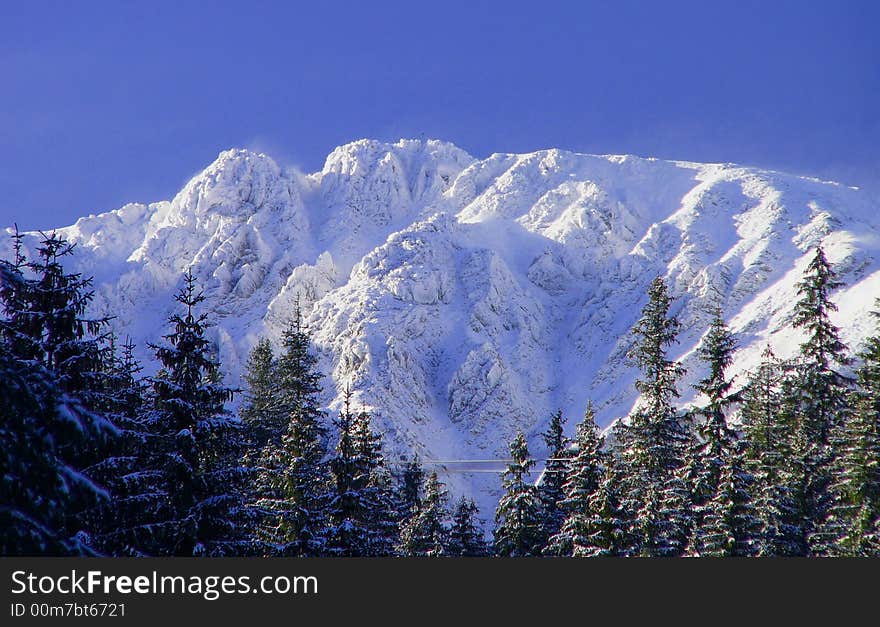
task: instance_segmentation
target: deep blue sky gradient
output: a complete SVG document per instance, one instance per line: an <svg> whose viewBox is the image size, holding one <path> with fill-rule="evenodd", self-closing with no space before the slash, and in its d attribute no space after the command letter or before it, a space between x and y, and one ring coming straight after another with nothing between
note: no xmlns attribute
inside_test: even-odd
<svg viewBox="0 0 880 627"><path fill-rule="evenodd" d="M116 208L129 201L148 202L168 198L224 148L242 146L266 151L283 163L314 171L333 147L358 138L436 137L454 142L476 156L553 147L600 153L626 153L701 161L732 161L821 176L871 188L880 178L880 1L664 1L480 2L476 1L336 2L49 2L0 0L0 226L16 220L26 229L68 224L80 215Z"/></svg>

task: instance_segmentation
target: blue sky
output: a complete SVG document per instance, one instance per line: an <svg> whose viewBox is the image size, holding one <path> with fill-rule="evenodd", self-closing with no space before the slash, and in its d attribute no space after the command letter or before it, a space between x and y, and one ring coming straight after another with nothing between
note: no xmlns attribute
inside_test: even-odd
<svg viewBox="0 0 880 627"><path fill-rule="evenodd" d="M168 198L191 176L227 147L243 146L267 151L281 162L314 171L334 146L359 138L436 137L452 141L477 157L504 151L529 151L552 146L587 152L635 154L702 161L731 161L835 178L854 185L877 186L880 175L880 1L638 1L370 2L15 2L0 0L0 226L16 221L26 229L62 225L88 213L112 209L130 201L148 202Z"/></svg>

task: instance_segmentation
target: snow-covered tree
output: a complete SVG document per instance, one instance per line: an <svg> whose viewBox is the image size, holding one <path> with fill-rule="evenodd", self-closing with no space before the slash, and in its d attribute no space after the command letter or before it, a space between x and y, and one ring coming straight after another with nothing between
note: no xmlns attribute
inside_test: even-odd
<svg viewBox="0 0 880 627"><path fill-rule="evenodd" d="M761 523L755 511L750 492L752 478L746 469L745 448L742 444L738 444L724 452L716 489L711 499L705 504L701 525L696 531L694 546L696 555L716 557L742 557L755 555L761 530Z"/></svg>
<svg viewBox="0 0 880 627"><path fill-rule="evenodd" d="M659 277L652 282L648 294L649 298L633 330L635 342L627 355L643 374L635 383L642 397L639 405L629 418L629 423L620 427L619 434L625 480L622 492L623 506L633 516L630 536L638 554L646 556L674 556L683 553L691 525L689 488L680 470L686 455L689 435L673 404L674 399L678 397L677 382L683 373L682 367L668 358L667 348L676 342L680 324L675 317L669 315L671 300L665 282Z"/></svg>
<svg viewBox="0 0 880 627"><path fill-rule="evenodd" d="M489 555L489 546L485 539L479 516L479 510L473 500L462 496L457 503L452 515L452 523L449 531L447 551L448 555L458 557L484 557Z"/></svg>
<svg viewBox="0 0 880 627"><path fill-rule="evenodd" d="M752 477L751 496L758 525L758 532L755 551L758 556L776 556L797 555L801 550L796 539L794 502L786 468L790 453L790 440L789 425L782 417L782 391L785 367L768 346L763 353L760 365L750 376L742 392L741 420L746 444L746 468Z"/></svg>
<svg viewBox="0 0 880 627"><path fill-rule="evenodd" d="M835 540L826 534L825 522L831 501L829 490L832 479L835 453L830 436L842 425L848 385L839 372L839 368L848 364L847 348L839 336L839 329L830 321L830 314L838 308L830 299L832 291L842 286L826 257L823 248L819 246L807 267L803 280L797 284L799 299L796 304L793 326L804 331L806 338L800 347L800 355L790 387L792 410L789 415L792 422L793 445L791 471L795 487L795 504L800 535L804 550L813 555L827 555Z"/></svg>
<svg viewBox="0 0 880 627"><path fill-rule="evenodd" d="M253 494L256 503L253 510L258 521L258 538L268 553L289 556L306 556L323 554L327 540L324 511L328 496L325 479L327 474L325 462L327 429L324 425L325 416L320 408L321 374L316 368L317 360L311 352L309 335L302 325L298 308L293 321L282 337L283 351L275 363L271 356L271 349L259 344L252 354L249 385L252 396L246 417L251 424L259 423L258 440L265 443L256 461ZM286 426L280 438L275 433L283 417ZM272 383L263 380L268 375Z"/></svg>
<svg viewBox="0 0 880 627"><path fill-rule="evenodd" d="M697 428L700 439L699 455L701 472L697 477L694 491L695 505L701 506L713 498L717 490L725 459L732 451L736 443L736 433L728 426L726 412L731 400L729 395L734 382L726 375L732 360L736 342L718 311L713 319L711 326L698 350L698 356L708 365L708 374L693 387L708 401L699 410L702 419Z"/></svg>
<svg viewBox="0 0 880 627"><path fill-rule="evenodd" d="M607 459L602 451L603 441L595 422L595 415L591 404L588 404L583 421L577 425L575 443L577 451L570 460L562 489L563 496L558 505L564 516L559 531L550 537L544 552L549 555L568 556L584 556L591 552L589 524L594 520L594 513L591 508L591 500L599 488Z"/></svg>
<svg viewBox="0 0 880 627"><path fill-rule="evenodd" d="M857 385L851 396L848 420L840 427L836 442L839 454L834 469L835 480L831 489L833 500L827 532L834 540L833 554L850 556L880 556L880 333L869 338L859 356L860 365L857 370ZM880 322L880 299L877 300L877 310L871 313Z"/></svg>
<svg viewBox="0 0 880 627"><path fill-rule="evenodd" d="M327 551L330 556L379 556L392 554L398 532L390 474L385 467L380 437L372 431L370 415L365 412L355 415L350 409L351 391L346 389L344 404L336 423L338 438L335 451L329 462L333 478L333 486L327 510L329 527Z"/></svg>
<svg viewBox="0 0 880 627"><path fill-rule="evenodd" d="M184 276L184 285L174 297L184 311L168 317L172 329L162 345L150 345L162 367L157 375L150 378L152 407L145 418L150 431L150 455L146 467L151 471L161 470L161 478L154 487L155 493L163 495L164 507L151 527L157 533L144 551L149 554L186 556L236 554L244 544L242 521L245 513L239 488L243 472L239 464L241 437L240 423L228 414L224 404L232 398L233 391L220 382L219 367L205 333L207 314L196 312L204 298L189 270Z"/></svg>
<svg viewBox="0 0 880 627"><path fill-rule="evenodd" d="M110 496L88 473L87 468L102 459L119 430L101 413L95 390L101 389L102 338L108 320L85 318L86 310L93 297L90 279L63 271L63 258L73 253L73 246L54 234L42 236L36 260L28 261L22 251L20 234L13 235L14 259L0 262L0 295L4 316L0 324L0 383L3 477L0 498L0 540L4 554L93 554L89 532L89 513Z"/></svg>
<svg viewBox="0 0 880 627"><path fill-rule="evenodd" d="M536 487L527 480L534 463L530 456L524 435L520 431L511 443L509 449L512 460L503 475L502 486L504 493L497 508L495 516L496 525L494 537L495 553L500 556L509 557L519 557L540 555L544 539L542 529L542 504Z"/></svg>
<svg viewBox="0 0 880 627"><path fill-rule="evenodd" d="M570 455L568 448L568 439L564 434L565 419L560 409L552 415L547 429L542 435L543 439L548 450L548 458L538 488L543 509L542 520L542 535L547 540L558 533L565 517L565 512L560 504L565 497L563 487L566 481L566 474L568 470L568 459Z"/></svg>
<svg viewBox="0 0 880 627"><path fill-rule="evenodd" d="M417 556L440 557L448 554L449 530L446 524L449 514L447 507L448 495L444 485L439 481L436 472L431 472L424 482L424 496L421 506L402 526L400 532L400 538L397 553L404 556Z"/></svg>

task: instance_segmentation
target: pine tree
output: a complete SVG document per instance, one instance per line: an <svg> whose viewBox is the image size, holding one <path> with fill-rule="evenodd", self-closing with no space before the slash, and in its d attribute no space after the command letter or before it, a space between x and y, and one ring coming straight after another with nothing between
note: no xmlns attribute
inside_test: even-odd
<svg viewBox="0 0 880 627"><path fill-rule="evenodd" d="M401 528L397 553L404 556L417 556L438 557L448 555L449 531L445 522L449 516L447 508L448 495L445 488L438 478L436 472L432 472L424 482L424 498L420 507Z"/></svg>
<svg viewBox="0 0 880 627"><path fill-rule="evenodd" d="M402 525L421 509L422 499L422 489L425 479L425 473L417 453L411 461L405 461L402 468L395 478L396 482L396 507L398 520Z"/></svg>
<svg viewBox="0 0 880 627"><path fill-rule="evenodd" d="M727 425L726 410L731 400L730 391L734 382L727 377L727 370L731 363L736 342L717 311L704 342L698 350L699 357L709 366L709 373L694 386L697 392L705 396L707 403L700 411L704 422L697 427L702 440L699 454L702 472L697 481L695 493L697 506L701 505L713 498L718 488L724 460L733 449L736 442L736 433Z"/></svg>
<svg viewBox="0 0 880 627"><path fill-rule="evenodd" d="M270 342L264 338L260 338L249 355L244 376L246 387L244 398L244 405L240 413L241 419L247 430L251 441L251 446L258 449L266 445L270 440L277 445L286 430L289 417L280 409L278 399L278 382L276 378L276 362Z"/></svg>
<svg viewBox="0 0 880 627"><path fill-rule="evenodd" d="M224 404L232 398L233 390L220 384L219 363L212 357L210 343L204 336L207 314L197 314L196 309L205 297L197 289L194 277L189 270L184 276L184 284L174 298L184 309L184 314L172 314L168 319L172 329L163 345L150 345L161 365L159 373L150 379L152 408L145 419L150 430L151 455L147 465L151 470L162 469L162 478L153 490L162 494L168 506L152 527L156 532L155 541L142 549L147 554L184 556L234 554L241 551L246 541L241 521L246 516L239 487L243 473L239 465L241 438L240 424L228 415Z"/></svg>
<svg viewBox="0 0 880 627"><path fill-rule="evenodd" d="M613 456L605 456L605 464L597 490L590 497L588 505L589 516L585 522L583 543L572 552L575 557L606 557L627 556L630 548L630 544L627 534L629 522L626 512L622 509L619 489L621 479Z"/></svg>
<svg viewBox="0 0 880 627"><path fill-rule="evenodd" d="M724 452L717 487L715 493L705 506L703 514L703 523L698 530L695 542L696 554L700 556L721 557L742 557L754 555L758 547L758 538L762 524L755 512L750 493L752 479L745 467L745 446L738 444Z"/></svg>
<svg viewBox="0 0 880 627"><path fill-rule="evenodd" d="M684 478L689 487L694 519L694 539L699 533L705 506L716 497L725 463L731 455L737 439L736 433L728 425L726 415L727 407L733 399L730 393L733 383L727 376L727 370L731 363L736 343L731 333L725 324L718 309L706 335L698 350L698 355L708 367L708 374L693 387L706 399L706 404L697 410L698 422L692 427Z"/></svg>
<svg viewBox="0 0 880 627"><path fill-rule="evenodd" d="M252 424L259 423L257 439L264 443L258 459L253 491L256 497L255 514L258 521L258 539L269 553L290 556L320 555L325 551L327 523L323 516L328 494L324 484L327 471L325 463L327 430L324 425L324 415L320 408L321 375L316 366L317 361L310 351L310 337L301 324L301 316L297 308L293 322L283 335L283 352L274 365L268 346L259 344L253 353L250 386L252 397L247 418ZM280 438L275 434L282 417L287 424ZM265 372L274 382L274 389L265 389Z"/></svg>
<svg viewBox="0 0 880 627"><path fill-rule="evenodd" d="M831 323L830 314L838 308L830 299L831 292L841 286L820 245L809 263L803 279L798 285L799 300L796 304L793 326L803 330L807 337L800 347L800 355L795 378L792 382L791 395L794 444L791 470L796 488L796 506L801 543L808 554L823 555L830 551L834 540L824 532L831 497L829 492L832 476L835 453L831 438L832 433L841 427L848 385L835 368L849 364L845 343L840 340L838 328Z"/></svg>
<svg viewBox="0 0 880 627"><path fill-rule="evenodd" d="M495 518L496 524L494 541L496 554L505 557L520 557L540 555L543 543L542 522L542 507L537 488L526 480L535 462L530 458L525 436L520 431L510 445L510 453L512 460L503 475L502 488L504 492L496 511Z"/></svg>
<svg viewBox="0 0 880 627"><path fill-rule="evenodd" d="M397 530L390 476L385 468L379 436L372 432L369 414L363 412L355 417L350 408L351 392L346 389L343 407L336 422L338 437L336 448L329 464L333 477L333 489L327 509L329 526L327 551L329 555L353 557L390 555L397 540Z"/></svg>
<svg viewBox="0 0 880 627"><path fill-rule="evenodd" d="M450 556L461 557L484 557L489 555L489 546L485 540L479 519L479 511L474 501L463 496L459 499L452 516L452 522L449 533L447 552Z"/></svg>
<svg viewBox="0 0 880 627"><path fill-rule="evenodd" d="M583 421L577 425L575 443L577 451L571 459L562 489L563 497L559 502L559 506L564 515L560 530L550 538L544 552L549 555L566 556L582 556L590 553L593 549L589 539L590 531L589 526L595 517L591 507L591 500L599 488L602 478L606 457L602 450L603 440L596 425L592 404L588 404Z"/></svg>
<svg viewBox="0 0 880 627"><path fill-rule="evenodd" d="M109 490L112 499L103 503L94 513L95 544L103 554L121 556L142 556L139 547L148 544L149 524L154 518L159 505L152 487L162 474L146 465L144 452L148 447L150 435L144 420L145 401L147 394L146 386L140 376L142 367L134 356L134 345L128 337L119 350L114 335L112 335L105 365L105 381L103 410L119 429L119 436L115 439L111 454L89 469Z"/></svg>
<svg viewBox="0 0 880 627"><path fill-rule="evenodd" d="M775 356L769 346L763 351L761 364L750 377L742 392L741 418L746 442L746 468L752 477L751 494L758 526L758 531L755 551L758 556L792 556L801 552L796 537L794 500L786 469L787 461L790 456L790 435L787 421L782 419L782 387L784 375L784 366Z"/></svg>
<svg viewBox="0 0 880 627"><path fill-rule="evenodd" d="M38 247L38 259L28 262L22 251L22 237L17 233L13 236L14 260L0 262L0 297L5 315L0 325L2 422L2 456L4 467L0 511L4 554L94 554L90 532L90 513L110 496L86 470L104 455L118 432L114 424L102 415L94 391L102 386L100 368L106 319L89 319L84 316L92 297L91 280L64 271L62 259L73 252L73 246L54 234L44 235Z"/></svg>
<svg viewBox="0 0 880 627"><path fill-rule="evenodd" d="M548 449L548 458L538 486L539 496L541 500L543 509L542 520L542 534L545 539L549 539L558 533L565 518L565 512L560 504L565 497L563 487L566 481L569 454L568 447L568 440L564 434L564 428L565 420L560 409L552 416L546 432L542 436Z"/></svg>
<svg viewBox="0 0 880 627"><path fill-rule="evenodd" d="M644 556L675 556L683 552L691 528L689 490L681 472L682 461L685 457L689 436L673 405L673 400L678 397L677 382L684 370L668 358L666 351L676 341L680 324L676 318L669 315L671 301L664 280L658 276L649 289L649 300L633 330L635 344L627 355L644 374L635 384L642 397L640 405L620 431L622 460L626 467L623 490L624 508L633 515L631 534L637 553Z"/></svg>
<svg viewBox="0 0 880 627"><path fill-rule="evenodd" d="M840 429L838 440L840 454L835 466L835 481L830 489L834 499L827 533L834 538L833 554L860 557L880 555L880 333L867 340L866 345L859 355L860 365L857 371L857 385L851 396L849 418ZM871 313L880 322L880 299L877 299L877 310Z"/></svg>

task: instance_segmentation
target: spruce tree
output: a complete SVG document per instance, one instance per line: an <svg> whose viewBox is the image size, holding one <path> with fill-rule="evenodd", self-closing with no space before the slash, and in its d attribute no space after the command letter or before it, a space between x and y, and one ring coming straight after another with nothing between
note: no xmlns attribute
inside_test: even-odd
<svg viewBox="0 0 880 627"><path fill-rule="evenodd" d="M598 487L590 497L588 504L589 517L585 521L583 543L574 549L573 557L608 557L627 556L631 545L627 533L629 526L629 520L621 505L620 489L621 479L613 456L609 455L605 457L605 463Z"/></svg>
<svg viewBox="0 0 880 627"><path fill-rule="evenodd" d="M846 346L839 338L839 329L830 321L830 314L838 308L830 299L831 293L842 285L825 256L823 248L819 246L807 267L803 280L797 284L799 299L796 304L793 326L804 331L806 338L800 347L800 356L791 388L793 449L791 470L794 481L800 541L805 552L812 555L825 555L832 549L834 539L825 532L831 497L829 490L832 479L835 453L831 436L842 424L848 385L836 369L849 363Z"/></svg>
<svg viewBox="0 0 880 627"><path fill-rule="evenodd" d="M859 354L860 364L856 372L857 384L851 396L848 420L839 429L837 440L840 452L835 465L835 480L831 489L833 500L827 532L834 540L833 554L864 557L880 555L880 333L868 338L865 348ZM877 299L877 309L871 314L880 322L880 299Z"/></svg>
<svg viewBox="0 0 880 627"><path fill-rule="evenodd" d="M589 538L591 531L589 527L595 516L591 506L591 500L598 490L601 483L607 456L602 452L603 441L595 422L592 404L588 404L583 421L577 425L575 443L577 451L570 461L566 478L562 487L563 497L559 503L564 518L559 531L550 538L544 552L549 555L566 556L583 556L591 553L593 548Z"/></svg>
<svg viewBox="0 0 880 627"><path fill-rule="evenodd" d="M292 323L282 336L283 351L275 364L265 343L259 344L252 354L249 385L252 399L245 417L253 425L258 424L258 442L264 442L258 458L253 491L256 500L253 510L258 522L258 539L269 554L292 556L322 555L326 548L326 522L324 512L328 495L325 485L327 470L325 462L327 433L320 404L320 372L316 369L317 360L310 351L310 337L303 327L298 308ZM287 425L280 437L276 433L282 418ZM267 388L265 378L267 371L274 384L272 389Z"/></svg>
<svg viewBox="0 0 880 627"><path fill-rule="evenodd" d="M277 445L286 430L289 417L280 409L277 391L279 386L276 377L276 362L270 342L265 338L259 338L249 355L244 376L246 387L244 395L244 404L240 413L242 421L247 430L252 447L259 449L266 445L270 440Z"/></svg>
<svg viewBox="0 0 880 627"><path fill-rule="evenodd" d="M495 516L496 525L494 537L495 554L505 557L520 557L540 555L544 541L542 525L542 507L537 488L526 480L535 462L530 457L525 437L520 431L510 445L510 454L512 459L503 475L502 486L504 493L497 508Z"/></svg>
<svg viewBox="0 0 880 627"><path fill-rule="evenodd" d="M2 456L4 467L0 511L3 554L94 554L90 513L110 496L87 470L105 455L119 430L101 411L95 391L104 386L101 377L102 345L107 320L84 317L92 299L91 280L64 271L62 260L73 252L73 246L54 234L43 236L38 247L38 259L29 262L22 251L22 237L17 232L13 237L14 260L0 262L0 297L4 313L0 328L2 419Z"/></svg>
<svg viewBox="0 0 880 627"><path fill-rule="evenodd" d="M708 365L708 374L693 387L706 398L707 402L700 410L702 421L697 428L702 443L698 454L701 459L701 475L697 477L695 495L696 505L700 506L713 498L717 490L725 458L731 453L736 443L736 433L728 426L726 416L727 408L731 401L730 394L733 382L727 375L727 370L731 364L736 343L718 310L703 343L698 350L699 357Z"/></svg>
<svg viewBox="0 0 880 627"><path fill-rule="evenodd" d="M755 552L758 556L792 556L801 552L797 539L796 518L793 495L786 467L790 454L790 442L789 423L782 418L783 408L782 391L785 366L775 356L769 346L763 351L760 365L750 377L742 392L741 418L746 444L746 468L752 478L751 495L758 526L758 531Z"/></svg>
<svg viewBox="0 0 880 627"><path fill-rule="evenodd" d="M415 556L438 557L448 555L449 531L446 524L449 514L447 507L448 495L445 488L438 478L436 472L431 472L424 483L424 498L421 506L402 526L400 532L400 540L397 553L404 556Z"/></svg>
<svg viewBox="0 0 880 627"><path fill-rule="evenodd" d="M547 430L542 436L548 451L548 458L538 486L539 496L541 500L543 509L542 520L542 535L547 540L558 533L565 517L565 512L560 504L565 497L563 487L567 478L569 452L568 447L568 440L564 434L565 421L561 410L552 415Z"/></svg>
<svg viewBox="0 0 880 627"><path fill-rule="evenodd" d="M397 527L390 476L385 468L380 439L372 430L370 416L364 412L358 415L353 414L350 407L351 391L346 389L343 407L336 422L338 437L335 451L329 462L334 483L327 510L329 528L328 532L327 551L328 555L349 557L390 555L397 540Z"/></svg>
<svg viewBox="0 0 880 627"><path fill-rule="evenodd" d="M642 372L642 377L636 381L636 387L642 396L640 404L620 430L622 461L625 465L623 493L624 507L633 517L630 536L638 554L645 556L674 556L683 553L691 527L689 489L681 472L682 462L685 458L689 436L673 405L674 399L678 397L677 382L684 370L667 356L667 348L676 342L680 323L669 312L671 301L665 282L659 276L652 283L648 293L649 300L633 330L635 343L627 355Z"/></svg>
<svg viewBox="0 0 880 627"><path fill-rule="evenodd" d="M705 506L716 496L724 467L734 448L737 437L735 431L728 426L726 414L733 397L731 390L733 383L727 376L727 370L731 364L736 342L723 320L719 309L715 314L713 321L698 350L698 355L708 367L708 372L693 388L706 399L706 404L697 410L697 423L692 427L684 478L689 486L694 519L693 526L694 538L698 533L702 520Z"/></svg>
<svg viewBox="0 0 880 627"><path fill-rule="evenodd" d="M94 511L95 544L103 554L122 556L136 556L143 555L139 548L148 544L149 526L160 508L153 487L162 474L159 470L150 468L146 462L150 436L144 417L147 388L140 375L142 367L134 356L134 345L129 338L118 348L113 334L105 365L105 381L103 411L119 428L119 436L115 438L111 453L89 470L108 488L111 498Z"/></svg>
<svg viewBox="0 0 880 627"><path fill-rule="evenodd" d="M149 469L161 471L161 479L153 490L162 494L167 507L151 527L157 533L143 551L148 554L186 556L237 554L245 544L243 522L245 515L240 487L243 472L239 465L241 438L240 423L230 418L224 404L232 399L233 391L220 382L219 365L212 355L210 341L204 337L208 314L196 312L204 299L191 272L186 272L183 285L174 298L185 310L168 317L172 329L162 345L150 344L161 366L159 373L150 379L152 407L147 414L147 424L151 431Z"/></svg>
<svg viewBox="0 0 880 627"><path fill-rule="evenodd" d="M404 461L402 469L395 475L396 487L396 506L398 521L402 525L420 510L422 502L422 490L425 479L425 473L417 453L412 460Z"/></svg>
<svg viewBox="0 0 880 627"><path fill-rule="evenodd" d="M479 512L478 508L472 499L468 499L462 496L457 503L452 516L452 522L449 532L447 551L448 555L456 557L484 557L489 555L489 546L485 540L484 535L479 519Z"/></svg>
<svg viewBox="0 0 880 627"><path fill-rule="evenodd" d="M732 448L727 449L723 455L717 487L714 495L704 506L702 525L697 529L695 543L696 555L714 557L743 557L755 555L758 548L761 523L755 512L751 497L751 488L752 478L746 469L744 445L737 444Z"/></svg>

